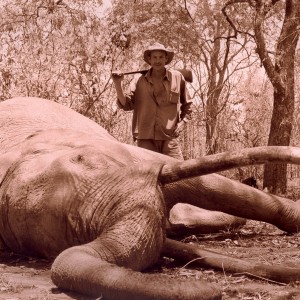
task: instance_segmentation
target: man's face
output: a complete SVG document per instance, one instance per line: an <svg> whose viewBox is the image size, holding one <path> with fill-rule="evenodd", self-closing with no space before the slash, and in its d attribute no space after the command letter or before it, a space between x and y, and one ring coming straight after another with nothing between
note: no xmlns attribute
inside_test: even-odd
<svg viewBox="0 0 300 300"><path fill-rule="evenodd" d="M153 50L155 51L151 51L150 55L150 59L149 60L150 64L153 69L158 69L156 70L162 69L164 68L167 60L167 55L165 51L157 50Z"/></svg>

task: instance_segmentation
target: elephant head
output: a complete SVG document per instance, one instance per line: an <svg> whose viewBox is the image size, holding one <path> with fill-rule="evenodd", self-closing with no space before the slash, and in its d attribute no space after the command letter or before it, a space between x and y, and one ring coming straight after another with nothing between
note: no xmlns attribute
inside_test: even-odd
<svg viewBox="0 0 300 300"><path fill-rule="evenodd" d="M51 129L39 131L30 135L21 143L12 148L2 156L11 163L1 169L2 185L0 192L0 227L1 237L7 247L19 253L41 257L56 258L52 267L52 281L63 289L73 289L78 292L106 299L153 299L157 298L171 299L176 293L180 299L198 299L201 292L201 299L218 299L220 294L218 287L200 281L172 280L163 276L138 273L158 261L165 241L165 224L167 216L166 207L160 183L161 172L164 165L160 162L146 162L140 165L131 160L129 152L119 143L93 137L93 143L88 143L89 138L86 133L67 129ZM164 283L160 289L156 286L159 281ZM117 160L113 153L120 153ZM108 155L106 149L111 149Z"/></svg>
<svg viewBox="0 0 300 300"><path fill-rule="evenodd" d="M37 99L17 98L0 103L0 138L1 146L0 155L2 163L0 167L0 237L6 246L16 252L51 258L55 258L52 268L52 280L58 287L108 299L221 299L221 292L215 285L198 280L184 280L139 272L156 262L160 254L172 244L165 237L166 221L173 206L178 203L185 203L211 210L216 210L242 217L269 222L288 232L296 232L300 224L300 213L298 204L290 200L271 195L219 175L210 173L234 167L267 162L300 163L300 151L296 148L257 148L231 153L224 153L183 162L152 152L118 142L96 124L67 108L46 100Z"/></svg>

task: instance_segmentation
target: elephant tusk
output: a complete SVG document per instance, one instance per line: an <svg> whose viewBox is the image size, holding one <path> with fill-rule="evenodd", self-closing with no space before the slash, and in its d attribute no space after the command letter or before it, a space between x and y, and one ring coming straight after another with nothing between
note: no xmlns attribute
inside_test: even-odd
<svg viewBox="0 0 300 300"><path fill-rule="evenodd" d="M260 164L271 163L283 163L300 164L300 147L280 146L263 146L265 147L246 148L238 151L230 152L226 152L205 156L200 158L166 164L162 168L159 179L162 185L178 181L184 179L222 171L238 167Z"/></svg>

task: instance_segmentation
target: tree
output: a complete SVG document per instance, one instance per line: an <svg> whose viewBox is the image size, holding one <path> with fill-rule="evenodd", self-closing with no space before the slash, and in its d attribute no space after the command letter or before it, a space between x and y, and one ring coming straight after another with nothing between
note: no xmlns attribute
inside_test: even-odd
<svg viewBox="0 0 300 300"><path fill-rule="evenodd" d="M238 6L241 10L243 5L247 4L252 10L252 32L246 32L252 36L256 44L256 51L274 88L273 98L273 110L268 142L268 146L279 145L290 145L292 130L295 97L294 94L294 75L295 53L299 38L300 16L300 4L299 0L285 0L283 6L281 0L231 0L226 2L223 8L223 12L234 30L236 37L238 33L246 34L244 30L240 30L238 21L232 21L238 14ZM266 164L264 174L264 187L275 193L285 193L287 184L287 166L283 164ZM232 6L236 6L236 12L233 11ZM281 28L273 29L280 24Z"/></svg>
<svg viewBox="0 0 300 300"><path fill-rule="evenodd" d="M193 16L190 14L193 19L194 25L198 33L198 41L194 41L194 45L198 49L198 53L193 52L194 56L193 59L197 69L197 79L203 83L199 85L200 96L203 101L205 112L206 142L206 154L212 154L220 151L219 138L219 126L220 116L228 104L229 95L232 90L237 84L234 77L238 72L250 66L255 61L252 57L252 54L246 51L250 38L246 35L242 36L238 39L232 38L232 29L224 19L221 12L221 1L213 1L205 0L203 1L194 1L195 6ZM186 7L190 4L185 0Z"/></svg>
<svg viewBox="0 0 300 300"><path fill-rule="evenodd" d="M115 125L119 123L115 114L115 102L108 96L110 92L110 74L115 65L116 59L121 52L120 48L112 43L106 26L97 14L100 1L89 0L59 1L48 0L22 1L8 1L0 6L1 21L0 38L2 46L2 59L0 63L0 74L2 78L0 87L1 99L6 99L17 95L42 97L63 103L94 120L107 129L112 130Z"/></svg>

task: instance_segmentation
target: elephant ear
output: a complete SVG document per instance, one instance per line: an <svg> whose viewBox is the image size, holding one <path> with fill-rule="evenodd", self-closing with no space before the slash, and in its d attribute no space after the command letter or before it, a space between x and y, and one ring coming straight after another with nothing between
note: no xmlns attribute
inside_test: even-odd
<svg viewBox="0 0 300 300"><path fill-rule="evenodd" d="M285 163L300 164L300 148L296 147L274 146L268 146L266 147L262 147L248 148L234 152L226 152L202 157L181 162L175 162L166 164L162 169L159 179L162 185L178 181L182 179L194 177L222 171L229 169L251 165L269 163Z"/></svg>
<svg viewBox="0 0 300 300"><path fill-rule="evenodd" d="M54 283L60 288L77 292L94 297L108 299L221 299L221 293L215 285L197 280L186 280L169 278L164 275L153 275L138 272L154 264L159 258L165 239L165 208L162 194L157 184L157 178L162 166L151 163L148 167L144 165L133 168L129 167L120 168L110 171L115 183L115 191L109 196L107 192L99 201L99 211L94 213L93 218L102 220L102 225L96 239L81 245L71 247L61 252L54 261L51 271L51 277ZM105 212L102 207L111 205L111 209Z"/></svg>

